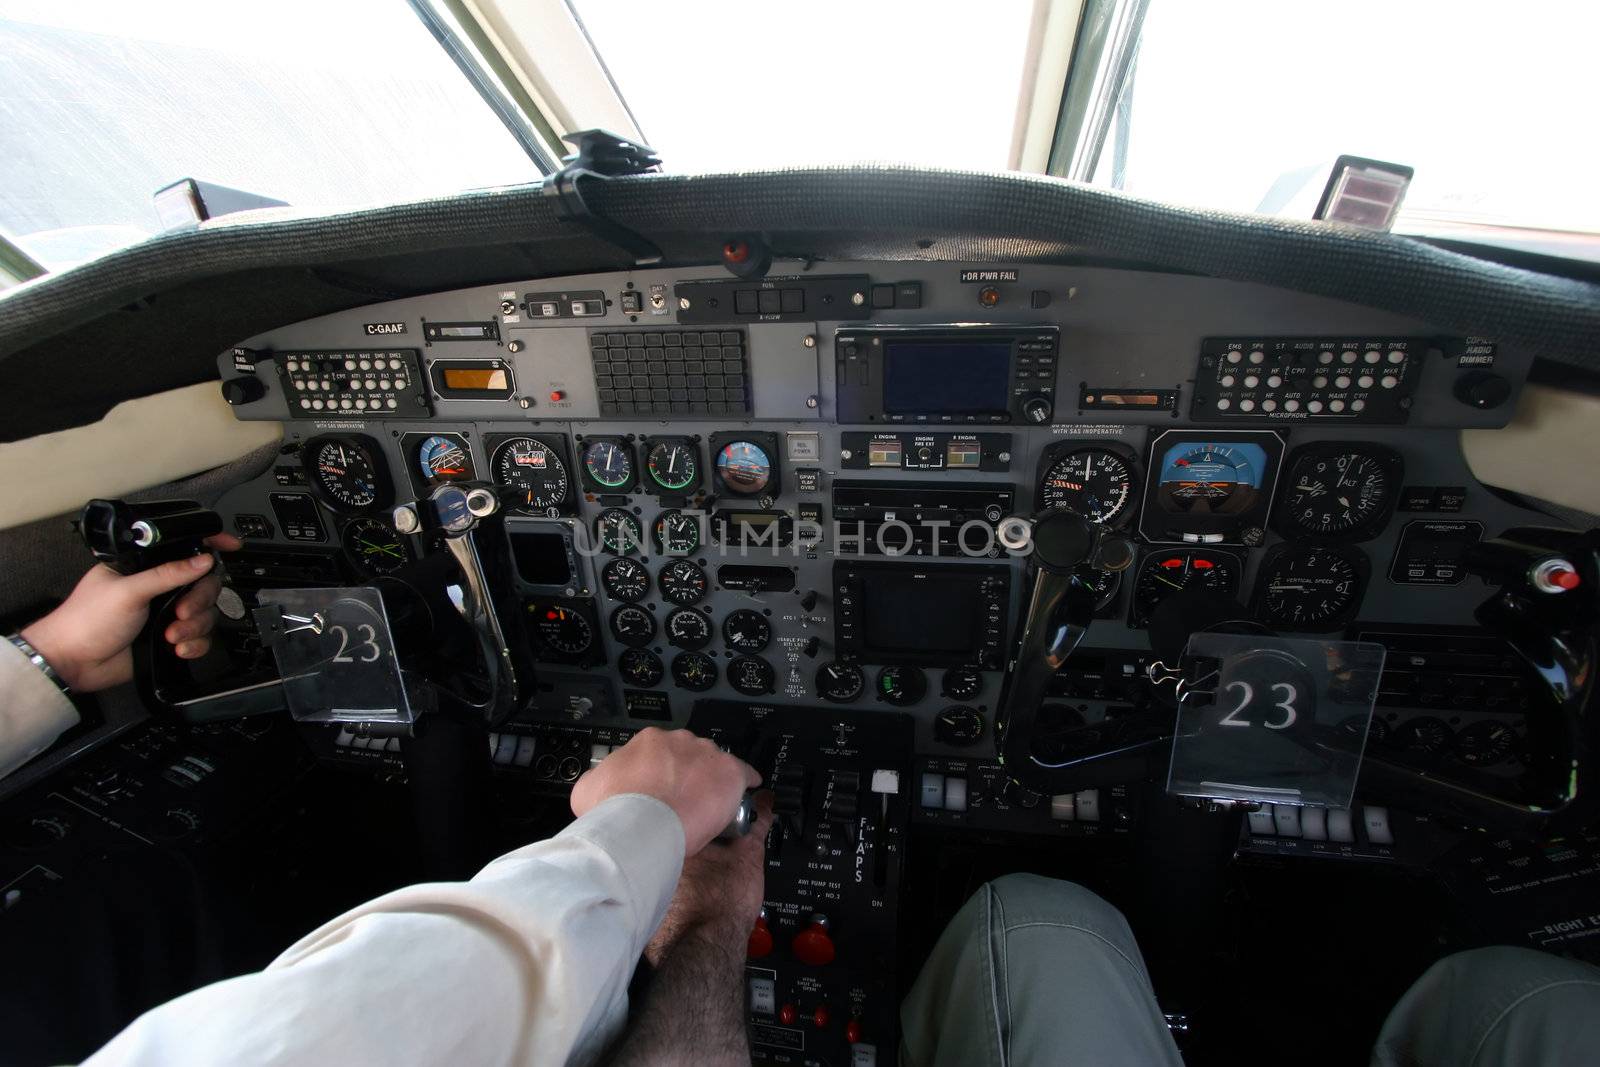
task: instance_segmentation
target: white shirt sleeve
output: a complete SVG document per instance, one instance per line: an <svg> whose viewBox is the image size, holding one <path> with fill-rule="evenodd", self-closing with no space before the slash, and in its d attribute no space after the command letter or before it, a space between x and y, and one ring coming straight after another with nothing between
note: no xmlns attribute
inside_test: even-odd
<svg viewBox="0 0 1600 1067"><path fill-rule="evenodd" d="M0 635L0 777L7 775L50 746L60 734L80 721L77 711L62 691L11 642Z"/></svg>
<svg viewBox="0 0 1600 1067"><path fill-rule="evenodd" d="M261 972L218 982L147 1012L89 1059L85 1065L385 1065L588 1064L597 1059L625 1023L628 981L646 943L663 917L681 871L685 846L682 825L670 807L653 798L631 793L606 800L556 836L500 857L467 882L409 886L357 907L300 940Z"/></svg>

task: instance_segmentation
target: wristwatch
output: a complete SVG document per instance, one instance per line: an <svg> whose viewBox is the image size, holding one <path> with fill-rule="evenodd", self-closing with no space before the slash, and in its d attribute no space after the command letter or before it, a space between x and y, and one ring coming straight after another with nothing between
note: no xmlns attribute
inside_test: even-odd
<svg viewBox="0 0 1600 1067"><path fill-rule="evenodd" d="M35 667L39 670L65 694L70 694L70 687L37 649L19 633L10 634L7 639L25 655Z"/></svg>

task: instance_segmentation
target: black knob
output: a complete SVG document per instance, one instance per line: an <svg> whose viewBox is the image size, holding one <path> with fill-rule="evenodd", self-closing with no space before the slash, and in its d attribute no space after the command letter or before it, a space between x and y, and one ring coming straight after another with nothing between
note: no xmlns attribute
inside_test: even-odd
<svg viewBox="0 0 1600 1067"><path fill-rule="evenodd" d="M820 646L820 639L814 636L808 639L803 648L803 654L810 658L814 658L818 653Z"/></svg>
<svg viewBox="0 0 1600 1067"><path fill-rule="evenodd" d="M1511 397L1512 385L1505 377L1492 372L1479 370L1459 377L1454 386L1454 394L1459 401L1466 405L1485 410L1498 407Z"/></svg>
<svg viewBox="0 0 1600 1067"><path fill-rule="evenodd" d="M1053 413L1053 406L1048 398L1041 396L1034 396L1025 401L1022 410L1025 419L1029 422L1036 424L1043 424L1049 421Z"/></svg>
<svg viewBox="0 0 1600 1067"><path fill-rule="evenodd" d="M818 599L818 593L814 590L809 590L801 597L800 604L803 610L809 612L815 609Z"/></svg>
<svg viewBox="0 0 1600 1067"><path fill-rule="evenodd" d="M243 376L226 380L222 384L222 394L227 403L234 407L261 399L265 394L265 386L256 376Z"/></svg>

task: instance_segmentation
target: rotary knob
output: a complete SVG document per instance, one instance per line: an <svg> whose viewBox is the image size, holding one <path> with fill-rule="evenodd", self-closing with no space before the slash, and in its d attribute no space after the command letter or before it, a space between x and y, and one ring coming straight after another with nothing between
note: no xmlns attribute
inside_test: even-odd
<svg viewBox="0 0 1600 1067"><path fill-rule="evenodd" d="M1022 407L1022 413L1026 421L1035 424L1044 424L1049 422L1053 413L1053 407L1049 399L1043 396L1034 396L1025 401Z"/></svg>
<svg viewBox="0 0 1600 1067"><path fill-rule="evenodd" d="M224 399L231 406L238 406L260 400L265 394L265 387L261 380L254 376L242 376L229 379L223 382L221 388Z"/></svg>

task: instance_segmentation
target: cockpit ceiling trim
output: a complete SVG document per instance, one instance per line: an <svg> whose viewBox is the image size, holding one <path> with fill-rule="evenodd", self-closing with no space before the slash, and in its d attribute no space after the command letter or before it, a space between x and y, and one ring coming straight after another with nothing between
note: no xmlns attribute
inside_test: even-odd
<svg viewBox="0 0 1600 1067"><path fill-rule="evenodd" d="M1320 224L1186 209L1041 176L855 166L698 176L652 175L611 181L586 192L593 207L657 242L670 266L715 262L719 243L732 232L765 231L780 255L821 259L1095 261L1265 284L1417 317L1449 332L1490 337L1567 365L1600 369L1600 286L1481 260L1408 238ZM213 377L215 354L241 338L294 321L392 297L506 280L628 268L624 254L556 216L550 199L531 186L303 219L242 222L163 236L0 295L0 439L14 439L94 420L116 402Z"/></svg>

